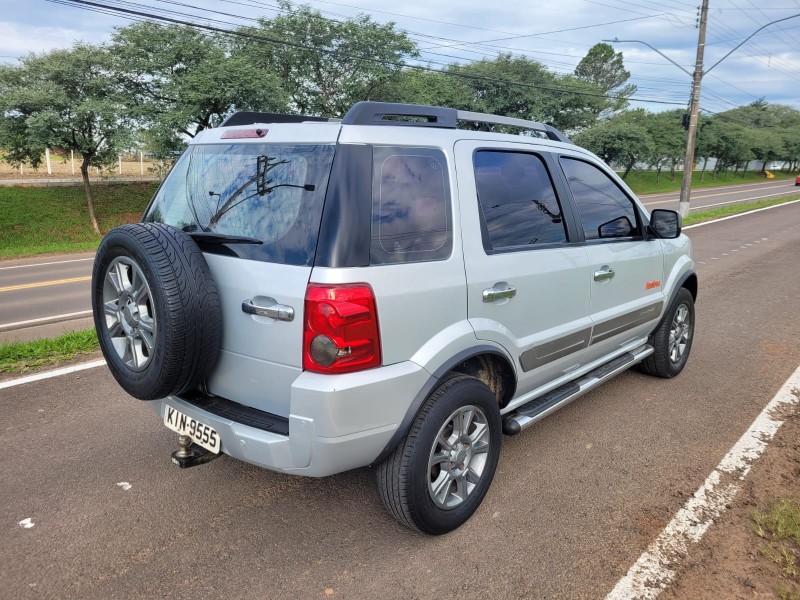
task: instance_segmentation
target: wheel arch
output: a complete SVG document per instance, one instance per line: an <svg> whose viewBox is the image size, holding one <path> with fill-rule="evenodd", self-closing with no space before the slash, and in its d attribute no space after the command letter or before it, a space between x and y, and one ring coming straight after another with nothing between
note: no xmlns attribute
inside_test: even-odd
<svg viewBox="0 0 800 600"><path fill-rule="evenodd" d="M516 372L509 356L498 347L487 344L470 348L456 354L437 368L414 398L404 418L388 443L371 464L376 466L388 457L406 436L429 395L444 378L453 372L472 376L484 382L495 395L498 401L498 407L502 408L513 398L517 386Z"/></svg>

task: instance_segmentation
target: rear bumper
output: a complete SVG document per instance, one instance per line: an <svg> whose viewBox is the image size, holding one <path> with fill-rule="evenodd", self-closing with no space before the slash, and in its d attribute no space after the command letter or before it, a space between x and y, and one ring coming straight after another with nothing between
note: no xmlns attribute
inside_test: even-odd
<svg viewBox="0 0 800 600"><path fill-rule="evenodd" d="M303 372L292 385L287 435L264 430L215 414L179 397L171 397L152 402L151 406L163 419L168 405L214 428L222 440L222 452L240 460L268 469L305 476L321 477L371 464L389 442L417 394L429 379L429 373L415 363L409 361L356 373L332 376Z"/></svg>

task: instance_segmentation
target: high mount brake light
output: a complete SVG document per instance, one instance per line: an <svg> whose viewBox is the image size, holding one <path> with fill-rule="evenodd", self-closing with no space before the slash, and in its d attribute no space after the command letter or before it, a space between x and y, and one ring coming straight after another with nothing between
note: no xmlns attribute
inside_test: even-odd
<svg viewBox="0 0 800 600"><path fill-rule="evenodd" d="M221 139L235 139L258 138L265 137L269 129L263 128L258 128L256 129L248 129L232 130L226 131L221 135Z"/></svg>
<svg viewBox="0 0 800 600"><path fill-rule="evenodd" d="M380 338L375 300L371 286L361 283L355 284L325 285L312 283L308 285L305 300L303 344L303 370L332 374L346 373L381 366Z"/></svg>

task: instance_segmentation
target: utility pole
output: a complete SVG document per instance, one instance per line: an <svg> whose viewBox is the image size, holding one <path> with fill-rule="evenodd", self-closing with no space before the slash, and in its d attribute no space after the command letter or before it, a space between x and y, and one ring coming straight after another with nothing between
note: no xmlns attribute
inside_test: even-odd
<svg viewBox="0 0 800 600"><path fill-rule="evenodd" d="M703 76L703 63L707 23L708 0L703 0L700 16L699 31L696 59L690 103L690 116L687 143L684 164L679 206L679 214L685 218L689 213L691 186L694 164L700 102L701 83Z"/></svg>

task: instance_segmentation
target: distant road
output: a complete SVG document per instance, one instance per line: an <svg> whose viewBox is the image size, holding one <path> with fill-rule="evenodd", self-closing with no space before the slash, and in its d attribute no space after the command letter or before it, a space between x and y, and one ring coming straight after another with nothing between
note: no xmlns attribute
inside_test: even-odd
<svg viewBox="0 0 800 600"><path fill-rule="evenodd" d="M690 198L690 210L695 211L744 202L751 202L763 199L775 198L800 192L800 187L794 185L794 179L788 180L767 180L757 183L709 188L693 189ZM648 209L663 208L677 210L680 192L669 192L659 194L643 195L639 197Z"/></svg>
<svg viewBox="0 0 800 600"><path fill-rule="evenodd" d="M58 334L67 326L73 330L91 326L90 311L90 282L94 253L83 253L29 258L11 261L0 261L0 341L16 338L30 339ZM790 179L751 184L694 190L692 195L691 211L788 195L800 191ZM674 192L640 197L648 209L660 208L677 209L679 194Z"/></svg>

